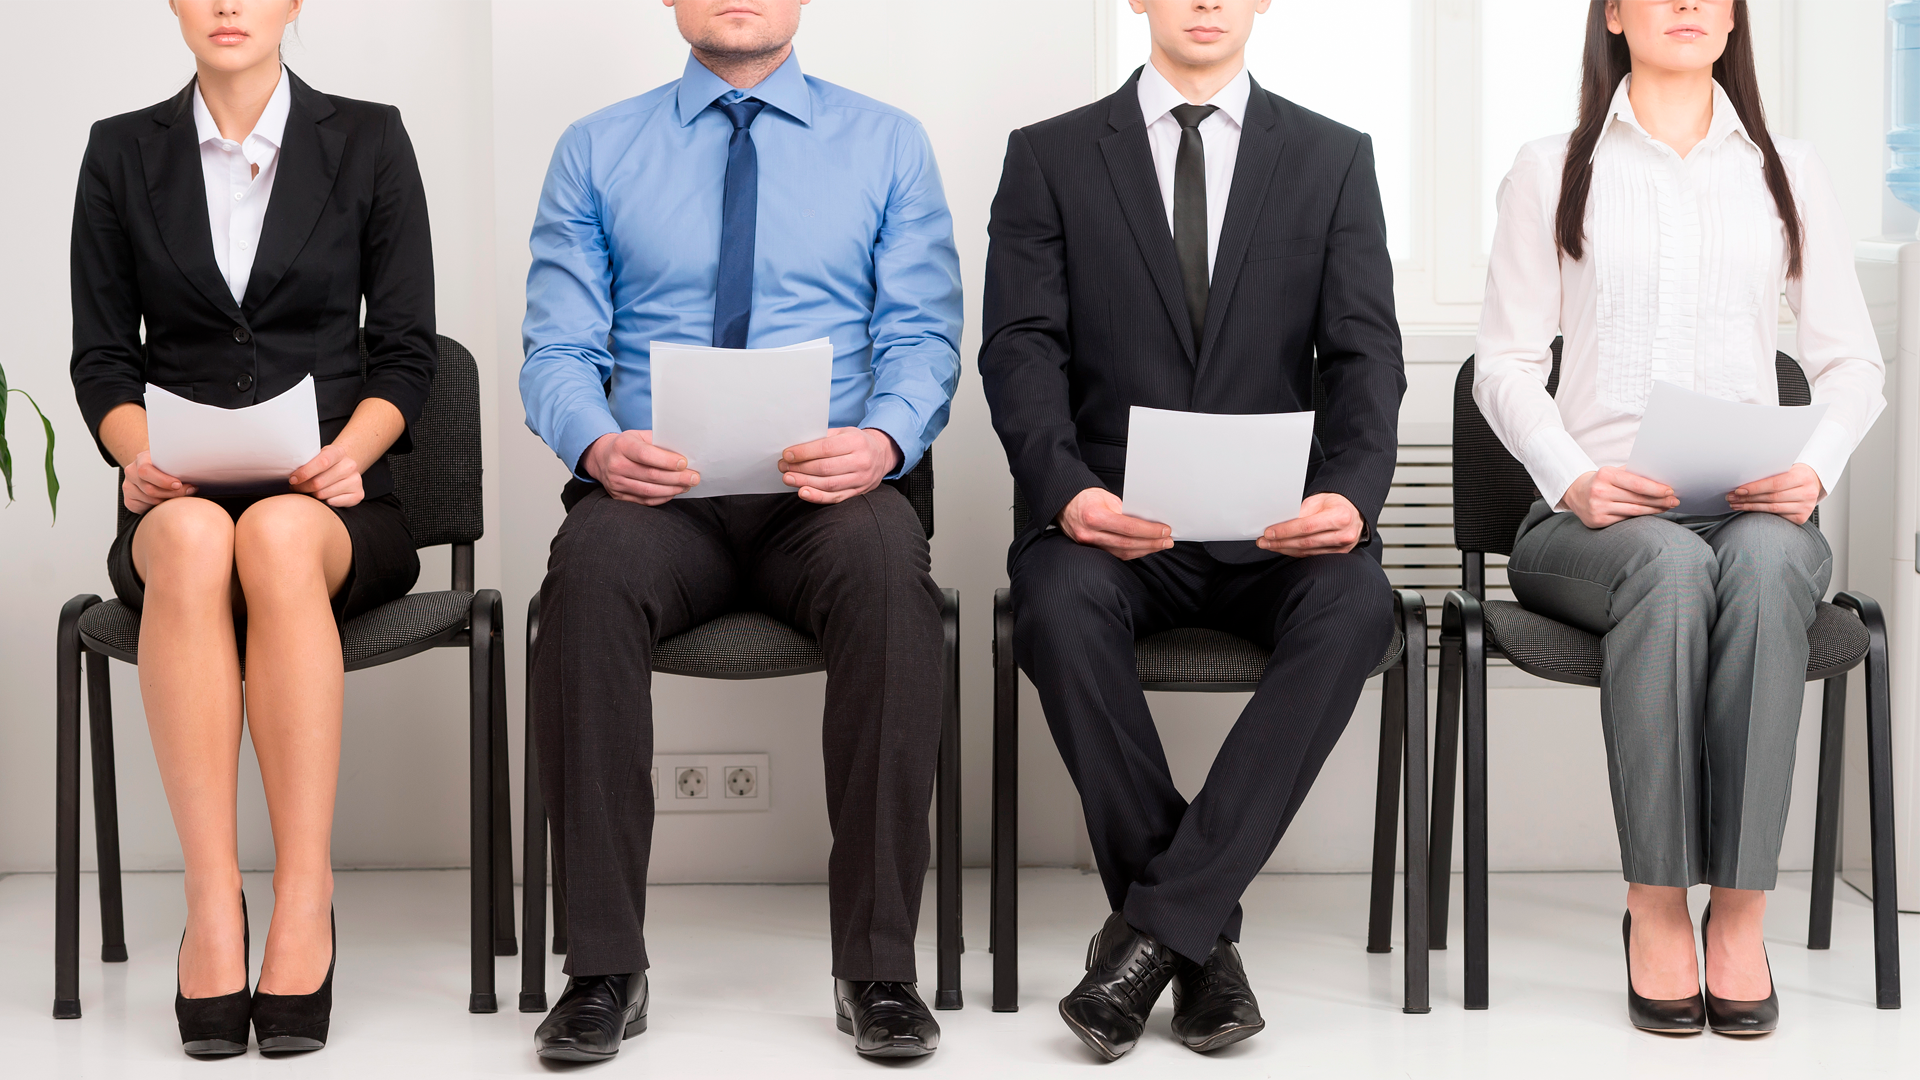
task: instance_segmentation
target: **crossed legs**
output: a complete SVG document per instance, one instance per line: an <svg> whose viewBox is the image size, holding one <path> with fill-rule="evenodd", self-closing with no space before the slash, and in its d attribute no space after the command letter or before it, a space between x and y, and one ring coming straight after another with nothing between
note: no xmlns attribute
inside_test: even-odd
<svg viewBox="0 0 1920 1080"><path fill-rule="evenodd" d="M149 729L185 861L188 921L179 961L181 991L189 998L218 996L242 989L247 977L242 942L236 811L239 740L245 714L259 760L275 844L275 911L264 954L259 988L277 994L304 994L320 986L331 958L330 835L338 770L344 674L339 635L329 600L350 574L353 545L336 513L307 495L286 495L256 502L236 521L213 501L189 497L169 500L147 512L133 537L133 561L144 587L138 672ZM248 628L244 702L234 617L244 612Z"/></svg>

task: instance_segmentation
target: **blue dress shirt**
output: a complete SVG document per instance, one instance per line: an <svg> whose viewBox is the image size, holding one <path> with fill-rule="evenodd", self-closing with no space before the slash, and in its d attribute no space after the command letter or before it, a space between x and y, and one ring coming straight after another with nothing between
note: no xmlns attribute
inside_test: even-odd
<svg viewBox="0 0 1920 1080"><path fill-rule="evenodd" d="M793 53L767 79L744 93L767 103L750 129L758 156L759 186L749 347L780 347L826 336L834 346L830 423L886 431L903 454L897 476L912 468L945 425L958 377L963 302L952 225L930 143L918 122L896 109L802 73ZM578 120L560 139L547 173L532 234L520 389L529 425L582 480L581 457L594 441L610 432L651 428L649 340L705 345L711 341L730 122L712 103L740 93L690 56L681 79Z"/></svg>

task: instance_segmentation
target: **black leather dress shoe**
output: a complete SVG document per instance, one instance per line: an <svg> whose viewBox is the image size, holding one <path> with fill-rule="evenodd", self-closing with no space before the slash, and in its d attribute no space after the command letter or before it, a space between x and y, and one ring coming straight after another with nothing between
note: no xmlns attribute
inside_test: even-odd
<svg viewBox="0 0 1920 1080"><path fill-rule="evenodd" d="M1089 944L1086 976L1058 1006L1062 1017L1075 1035L1106 1060L1116 1060L1135 1046L1155 1003L1172 977L1176 955L1166 946L1130 926L1120 912L1114 912Z"/></svg>
<svg viewBox="0 0 1920 1080"><path fill-rule="evenodd" d="M1172 985L1175 1007L1172 1030L1190 1050L1203 1053L1217 1050L1257 1034L1265 1025L1234 942L1220 936L1204 964L1197 964L1176 954Z"/></svg>
<svg viewBox="0 0 1920 1080"><path fill-rule="evenodd" d="M840 1031L854 1036L856 1051L863 1056L876 1058L917 1057L930 1054L939 1046L940 1030L930 1011L911 984L901 982L841 980L835 979L836 1025Z"/></svg>
<svg viewBox="0 0 1920 1080"><path fill-rule="evenodd" d="M1694 1035L1704 1030L1706 1006L1700 994L1680 999L1651 999L1641 996L1633 986L1631 962L1631 913L1623 914L1623 944L1627 957L1628 981L1628 1012L1630 1023L1641 1030L1670 1035Z"/></svg>
<svg viewBox="0 0 1920 1080"><path fill-rule="evenodd" d="M1717 1034L1733 1036L1749 1036L1769 1034L1777 1029L1779 1018L1779 1003L1777 986L1773 986L1768 959L1770 991L1766 999L1751 1001L1722 999L1716 996L1703 978L1705 1012L1710 1027ZM1711 915L1710 904L1703 914L1701 929L1703 949Z"/></svg>
<svg viewBox="0 0 1920 1080"><path fill-rule="evenodd" d="M622 1041L647 1030L648 982L644 971L629 975L602 975L570 978L565 992L537 1029L535 1039L537 1054L544 1059L567 1061L598 1061L616 1055Z"/></svg>

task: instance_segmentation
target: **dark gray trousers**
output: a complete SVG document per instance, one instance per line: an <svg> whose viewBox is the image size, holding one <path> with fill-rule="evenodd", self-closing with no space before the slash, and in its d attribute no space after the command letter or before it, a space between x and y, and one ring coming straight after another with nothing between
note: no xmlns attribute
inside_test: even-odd
<svg viewBox="0 0 1920 1080"><path fill-rule="evenodd" d="M652 756L651 659L655 643L730 611L757 608L818 638L828 666L822 738L830 826L829 892L834 976L860 980L915 981L914 939L930 848L927 823L941 728L941 595L931 578L928 543L906 498L890 487L823 507L787 494L680 499L655 508L613 500L600 487L569 484L570 512L554 541L541 596L541 626L533 667L532 723L570 938L568 974L625 974L648 967L643 928L654 806L649 782Z"/></svg>
<svg viewBox="0 0 1920 1080"><path fill-rule="evenodd" d="M1819 529L1764 512L1709 517L1666 515L1633 518L1596 530L1538 500L1521 528L1507 571L1516 596L1528 609L1605 637L1601 711L1624 875L1632 883L1684 887L1701 884L1743 889L1773 889L1788 805L1809 650L1807 633L1831 575L1831 552Z"/></svg>
<svg viewBox="0 0 1920 1080"><path fill-rule="evenodd" d="M1392 641L1391 591L1380 564L1365 552L1241 563L1220 562L1201 544L1188 543L1128 562L1052 531L1018 553L1011 568L1016 659L1038 690L1049 727L1082 800L1093 851L1112 909L1123 912L1129 924L1195 961L1204 961L1220 935L1239 939L1242 893L1270 857L1350 718L1364 683ZM1225 740L1191 806L1175 787L1137 672L1134 645L1137 638L1186 625L1232 632L1273 650L1261 682Z"/></svg>

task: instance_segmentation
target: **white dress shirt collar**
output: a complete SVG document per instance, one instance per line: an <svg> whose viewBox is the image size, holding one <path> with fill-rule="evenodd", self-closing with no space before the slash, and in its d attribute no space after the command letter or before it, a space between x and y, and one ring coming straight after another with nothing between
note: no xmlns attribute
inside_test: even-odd
<svg viewBox="0 0 1920 1080"><path fill-rule="evenodd" d="M1736 132L1764 158L1764 154L1752 140L1725 90L1715 79L1712 83L1712 116L1708 133L1686 156L1689 160L1699 151L1711 151ZM1633 76L1629 73L1619 83L1608 107L1607 121L1609 129L1620 123L1647 141L1658 143L1637 119L1628 94ZM1594 153L1598 155L1599 147L1597 141Z"/></svg>
<svg viewBox="0 0 1920 1080"><path fill-rule="evenodd" d="M1138 92L1144 123L1150 126L1176 106L1187 103L1186 98L1149 62L1144 65L1138 81ZM1250 91L1250 78L1245 66L1205 104L1214 105L1231 120L1235 127L1242 127Z"/></svg>
<svg viewBox="0 0 1920 1080"><path fill-rule="evenodd" d="M192 94L193 109L198 143L204 144L210 141L233 144L246 154L251 164L262 166L282 144L290 109L290 82L286 68L282 66L278 83L263 112L249 135L240 141L226 140L212 117L196 80Z"/></svg>

